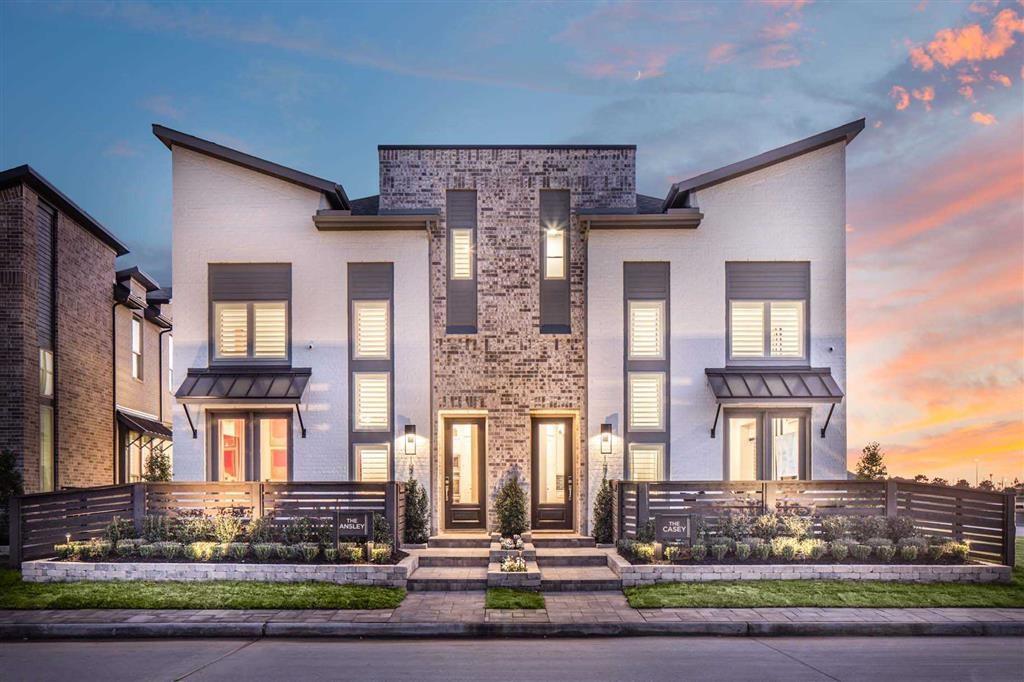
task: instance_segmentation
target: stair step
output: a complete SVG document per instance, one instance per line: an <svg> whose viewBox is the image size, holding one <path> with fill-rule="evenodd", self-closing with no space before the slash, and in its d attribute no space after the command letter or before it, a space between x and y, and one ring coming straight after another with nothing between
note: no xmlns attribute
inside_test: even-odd
<svg viewBox="0 0 1024 682"><path fill-rule="evenodd" d="M419 567L409 577L407 583L407 591L454 591L485 590L487 585L487 565L480 567Z"/></svg>
<svg viewBox="0 0 1024 682"><path fill-rule="evenodd" d="M416 551L420 567L486 567L489 560L489 550L475 547L471 548L460 547L452 548L442 547L438 548L434 547Z"/></svg>
<svg viewBox="0 0 1024 682"><path fill-rule="evenodd" d="M428 544L428 548L489 548L490 542L490 537L486 535L475 535L466 535L436 536L429 538Z"/></svg>
<svg viewBox="0 0 1024 682"><path fill-rule="evenodd" d="M542 577L541 590L553 592L558 591L613 591L622 589L621 580L610 568L589 566L584 567L574 566L572 567L544 567L541 571Z"/></svg>
<svg viewBox="0 0 1024 682"><path fill-rule="evenodd" d="M596 544L593 537L583 536L561 535L547 536L534 534L533 539L533 543L538 549L543 548L595 548Z"/></svg>
<svg viewBox="0 0 1024 682"><path fill-rule="evenodd" d="M607 555L604 551L586 548L543 548L537 550L537 562L542 567L557 567L586 566L607 567Z"/></svg>

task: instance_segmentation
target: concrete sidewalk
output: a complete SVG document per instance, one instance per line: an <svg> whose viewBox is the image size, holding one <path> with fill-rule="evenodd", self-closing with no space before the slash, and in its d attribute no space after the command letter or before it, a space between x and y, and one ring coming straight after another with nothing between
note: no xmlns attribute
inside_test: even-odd
<svg viewBox="0 0 1024 682"><path fill-rule="evenodd" d="M631 609L622 593L605 592L546 594L546 609L531 610L506 610L484 609L484 592L438 592L434 593L410 593L398 608L374 610L80 610L0 611L0 639L207 637L437 637L484 636L509 637L613 635L724 635L741 636L806 635L962 635L1024 635L1024 609L938 608L896 609L845 608L767 608L745 609L687 608Z"/></svg>

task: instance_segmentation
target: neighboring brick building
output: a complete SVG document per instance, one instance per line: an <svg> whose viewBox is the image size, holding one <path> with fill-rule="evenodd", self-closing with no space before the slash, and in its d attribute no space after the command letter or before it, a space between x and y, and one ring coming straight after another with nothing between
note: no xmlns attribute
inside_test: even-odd
<svg viewBox="0 0 1024 682"><path fill-rule="evenodd" d="M114 397L112 316L115 258L129 252L120 241L31 167L21 166L0 173L0 448L13 450L24 475L26 492L111 484L117 480Z"/></svg>

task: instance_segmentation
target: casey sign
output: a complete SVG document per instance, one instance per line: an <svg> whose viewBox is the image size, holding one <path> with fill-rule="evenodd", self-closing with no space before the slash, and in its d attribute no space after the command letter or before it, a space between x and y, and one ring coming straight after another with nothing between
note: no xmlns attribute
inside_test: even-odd
<svg viewBox="0 0 1024 682"><path fill-rule="evenodd" d="M660 543L688 543L691 539L691 519L690 515L655 515L655 540Z"/></svg>

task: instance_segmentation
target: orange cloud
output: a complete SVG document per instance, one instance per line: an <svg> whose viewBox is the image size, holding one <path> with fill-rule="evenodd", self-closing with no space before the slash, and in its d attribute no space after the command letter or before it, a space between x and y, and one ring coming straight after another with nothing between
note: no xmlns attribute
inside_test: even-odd
<svg viewBox="0 0 1024 682"><path fill-rule="evenodd" d="M911 48L910 53L911 62L914 67L926 71L931 71L934 67L934 61L928 54L923 47L917 46Z"/></svg>
<svg viewBox="0 0 1024 682"><path fill-rule="evenodd" d="M800 24L794 21L787 21L774 24L770 24L762 28L760 32L763 39L771 41L779 41L784 40L795 33L800 30Z"/></svg>
<svg viewBox="0 0 1024 682"><path fill-rule="evenodd" d="M720 43L711 47L707 54L707 63L715 65L731 62L735 57L736 51L736 45L731 43Z"/></svg>
<svg viewBox="0 0 1024 682"><path fill-rule="evenodd" d="M930 86L927 86L920 89L914 89L912 92L912 96L916 99L923 102L927 111L931 111L931 103L935 97L935 93L934 88Z"/></svg>
<svg viewBox="0 0 1024 682"><path fill-rule="evenodd" d="M965 85L960 87L958 91L964 98L970 101L974 101L974 95L973 88L969 85Z"/></svg>
<svg viewBox="0 0 1024 682"><path fill-rule="evenodd" d="M801 61L792 45L784 43L776 43L764 46L761 50L759 61L757 67L763 69L781 69L794 67L799 65Z"/></svg>
<svg viewBox="0 0 1024 682"><path fill-rule="evenodd" d="M772 7L772 8L784 10L788 12L798 12L808 5L812 4L813 0L760 0L762 4Z"/></svg>
<svg viewBox="0 0 1024 682"><path fill-rule="evenodd" d="M893 86L890 91L889 95L895 102L896 109L901 111L907 109L910 103L910 97L908 91L901 86Z"/></svg>
<svg viewBox="0 0 1024 682"><path fill-rule="evenodd" d="M973 112L971 115L971 121L984 126L989 126L997 123L996 117L992 114L980 112Z"/></svg>
<svg viewBox="0 0 1024 682"><path fill-rule="evenodd" d="M915 68L927 71L931 70L936 62L947 68L962 62L974 62L992 60L1002 57L1015 43L1015 35L1024 31L1024 19L1019 18L1014 10L1008 8L1001 11L993 18L991 29L987 34L979 24L971 24L960 28L939 30L925 47L913 47L910 52L911 61Z"/></svg>
<svg viewBox="0 0 1024 682"><path fill-rule="evenodd" d="M1006 75L1000 73L996 71L992 71L990 75L990 80L998 83L1008 88L1012 85L1011 79Z"/></svg>

